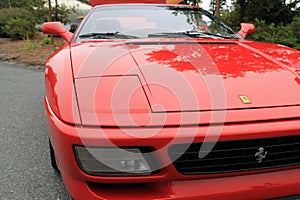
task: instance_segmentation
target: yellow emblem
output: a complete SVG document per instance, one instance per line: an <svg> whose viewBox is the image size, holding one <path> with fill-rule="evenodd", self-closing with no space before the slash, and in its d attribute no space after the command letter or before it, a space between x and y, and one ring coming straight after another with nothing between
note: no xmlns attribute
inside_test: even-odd
<svg viewBox="0 0 300 200"><path fill-rule="evenodd" d="M240 95L239 97L244 104L251 104L252 103L250 99L246 96L244 95Z"/></svg>

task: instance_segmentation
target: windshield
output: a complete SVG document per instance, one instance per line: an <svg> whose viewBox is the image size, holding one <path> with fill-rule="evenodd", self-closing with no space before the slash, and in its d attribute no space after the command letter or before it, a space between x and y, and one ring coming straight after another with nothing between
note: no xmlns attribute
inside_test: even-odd
<svg viewBox="0 0 300 200"><path fill-rule="evenodd" d="M173 6L141 5L116 5L112 6L104 6L96 7L88 17L78 32L76 40L97 39L124 38L128 39L135 38L168 37L203 37L208 38L217 37L230 38L237 37L234 31L227 26L221 21L216 18L211 14L203 9L185 6Z"/></svg>

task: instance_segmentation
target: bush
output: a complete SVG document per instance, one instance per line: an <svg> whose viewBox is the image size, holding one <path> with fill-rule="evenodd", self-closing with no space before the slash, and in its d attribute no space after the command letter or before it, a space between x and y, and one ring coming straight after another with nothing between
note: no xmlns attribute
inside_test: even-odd
<svg viewBox="0 0 300 200"><path fill-rule="evenodd" d="M51 45L52 43L51 38L47 37L43 39L40 43L41 46Z"/></svg>
<svg viewBox="0 0 300 200"><path fill-rule="evenodd" d="M226 24L230 25L230 26L233 30L237 32L238 31L240 30L239 13L237 11L233 10L234 11L226 11L222 12L221 18Z"/></svg>
<svg viewBox="0 0 300 200"><path fill-rule="evenodd" d="M35 20L31 13L27 10L22 8L13 8L11 9L1 9L0 12L0 36L5 37L9 37L13 39L24 39L31 38L34 36L35 32Z"/></svg>
<svg viewBox="0 0 300 200"><path fill-rule="evenodd" d="M249 35L247 39L252 40L266 42L275 43L284 45L300 50L300 16L295 16L291 24L286 24L284 25L280 23L276 25L275 23L267 24L264 20L258 19L253 20L255 21L248 20L244 21L255 24L256 30L255 34ZM233 28L236 32L240 30L239 18L239 14L236 10L231 11L222 13L222 19Z"/></svg>
<svg viewBox="0 0 300 200"><path fill-rule="evenodd" d="M269 25L264 22L266 21L256 19L254 23L256 27L256 32L247 38L251 40L260 41L274 43L285 45L290 47L299 49L300 47L298 41L298 39L293 30L291 25L285 25L287 26L279 25L275 25L273 22Z"/></svg>
<svg viewBox="0 0 300 200"><path fill-rule="evenodd" d="M25 19L19 18L13 19L13 18L9 20L8 21L4 28L4 32L11 38L15 40L33 38L33 37L35 33L35 27L33 23Z"/></svg>
<svg viewBox="0 0 300 200"><path fill-rule="evenodd" d="M298 41L297 41L300 46L300 16L297 17L296 16L293 20L293 21L290 26L292 30L294 35L295 35L296 38L298 38Z"/></svg>
<svg viewBox="0 0 300 200"><path fill-rule="evenodd" d="M8 36L4 31L4 29L3 31L5 25L6 25L8 20L10 19L11 13L9 9L1 9L0 12L0 37L8 37Z"/></svg>
<svg viewBox="0 0 300 200"><path fill-rule="evenodd" d="M39 44L33 44L30 39L27 39L23 42L25 42L25 46L22 48L21 49L21 50L25 50L38 49L40 47Z"/></svg>

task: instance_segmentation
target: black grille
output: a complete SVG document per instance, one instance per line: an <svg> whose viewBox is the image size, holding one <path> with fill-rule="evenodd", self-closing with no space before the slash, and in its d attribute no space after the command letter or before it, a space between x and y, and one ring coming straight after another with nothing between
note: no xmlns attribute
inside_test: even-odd
<svg viewBox="0 0 300 200"><path fill-rule="evenodd" d="M179 144L173 145L168 149L170 157L176 169L181 173L186 175L201 174L214 174L234 172L242 172L246 171L266 169L290 166L300 165L300 135L296 136L290 136L270 138L245 140L223 141L217 142L210 152L201 151L201 153L205 153L209 152L206 156L200 159L199 156L199 152L202 145L203 145L202 149L210 146L214 143L205 143ZM264 150L262 154L265 158L260 163L255 156L261 146Z"/></svg>

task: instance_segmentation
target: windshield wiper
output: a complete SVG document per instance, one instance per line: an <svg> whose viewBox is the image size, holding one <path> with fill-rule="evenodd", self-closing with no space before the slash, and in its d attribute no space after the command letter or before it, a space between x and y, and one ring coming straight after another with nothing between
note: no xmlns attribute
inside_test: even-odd
<svg viewBox="0 0 300 200"><path fill-rule="evenodd" d="M188 36L184 33L186 32L160 32L158 33L152 33L148 34L148 37L151 38L158 38L163 37L167 38L180 37L186 37Z"/></svg>
<svg viewBox="0 0 300 200"><path fill-rule="evenodd" d="M102 39L109 39L114 38L125 39L129 39L138 38L138 37L130 35L127 35L117 31L117 32L98 33L94 32L96 33L88 33L80 35L79 34L79 38L83 39L84 38Z"/></svg>
<svg viewBox="0 0 300 200"><path fill-rule="evenodd" d="M209 32L204 32L190 31L192 32L188 31L186 31L193 35L194 34L199 35L196 37L215 37L219 38L230 39L235 38L234 36L230 35L226 35L216 34Z"/></svg>
<svg viewBox="0 0 300 200"><path fill-rule="evenodd" d="M191 31L187 31L183 32L170 32L152 33L147 36L151 38L156 37L165 37L169 38L176 37L186 37L203 38L220 38L231 39L234 37L230 36L226 36L218 34L215 34L207 32Z"/></svg>

